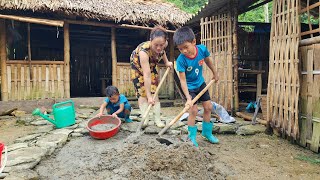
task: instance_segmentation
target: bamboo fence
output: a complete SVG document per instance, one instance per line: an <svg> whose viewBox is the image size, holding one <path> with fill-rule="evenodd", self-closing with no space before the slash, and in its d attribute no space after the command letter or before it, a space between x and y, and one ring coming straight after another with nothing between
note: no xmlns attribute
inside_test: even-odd
<svg viewBox="0 0 320 180"><path fill-rule="evenodd" d="M218 83L214 84L209 90L212 100L222 105L230 112L233 108L233 80L232 57L232 27L231 14L221 14L216 16L201 18L201 43L205 45L208 49L212 56L214 60L214 64L217 69L219 75L219 79ZM212 78L212 74L210 69L206 65L204 68L204 76L207 82Z"/></svg>
<svg viewBox="0 0 320 180"><path fill-rule="evenodd" d="M64 80L65 82L64 73L64 61L31 61L31 69L29 61L14 61L7 61L6 66L6 72L8 92L8 99L13 100L29 100L49 98L61 98L65 97L64 86Z"/></svg>
<svg viewBox="0 0 320 180"><path fill-rule="evenodd" d="M299 6L300 0L284 0L280 1L274 1L273 6L273 14L270 38L269 76L268 83L268 94L267 98L268 108L267 118L274 130L283 136L291 137L296 140L299 134L298 115L298 104L300 87L299 78L299 71L298 67L299 63L298 50L300 38Z"/></svg>

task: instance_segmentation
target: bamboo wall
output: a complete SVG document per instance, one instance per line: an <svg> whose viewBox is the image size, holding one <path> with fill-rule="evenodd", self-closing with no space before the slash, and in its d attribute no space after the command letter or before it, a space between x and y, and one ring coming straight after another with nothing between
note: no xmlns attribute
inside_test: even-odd
<svg viewBox="0 0 320 180"><path fill-rule="evenodd" d="M300 39L299 4L301 0L282 0L282 1L273 1L273 11L272 24L270 38L269 74L268 85L268 94L267 98L268 105L267 112L268 110L267 118L274 130L284 136L291 137L295 139L299 136L298 114L298 103L300 87L299 78L299 71L298 67L299 63L298 50Z"/></svg>
<svg viewBox="0 0 320 180"><path fill-rule="evenodd" d="M212 56L214 60L214 64L217 69L219 75L219 79L218 83L214 84L209 90L212 100L222 105L230 112L233 108L233 83L232 50L232 29L231 14L221 14L219 15L210 17L202 18L200 23L201 27L201 43L205 45L208 49ZM204 66L204 75L207 82L212 78L212 73L210 69Z"/></svg>
<svg viewBox="0 0 320 180"><path fill-rule="evenodd" d="M64 61L49 62L51 61L31 61L31 69L28 61L7 61L6 66L6 70L8 93L8 100L29 100L51 98L61 98L65 97L64 86Z"/></svg>
<svg viewBox="0 0 320 180"><path fill-rule="evenodd" d="M300 122L301 126L300 131L300 144L305 147L310 147L311 150L315 152L319 152L320 140L320 84L319 86L320 78L320 44L315 44L313 45L300 47L301 57L301 73L302 78L301 83L301 94L300 99L301 109Z"/></svg>
<svg viewBox="0 0 320 180"><path fill-rule="evenodd" d="M117 63L116 85L118 88L120 93L121 93L127 96L128 97L134 97L135 95L135 90L133 84L133 83L131 80L131 70L130 63ZM166 78L166 79L160 90L159 95L159 96L163 96L168 97L169 95L169 78ZM164 65L160 65L158 71L160 79L158 80L160 81L162 77L166 70L166 68Z"/></svg>

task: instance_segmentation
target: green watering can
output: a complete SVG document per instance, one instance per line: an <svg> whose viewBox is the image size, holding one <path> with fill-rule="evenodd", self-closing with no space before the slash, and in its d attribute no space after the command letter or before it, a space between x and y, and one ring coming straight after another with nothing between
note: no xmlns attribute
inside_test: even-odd
<svg viewBox="0 0 320 180"><path fill-rule="evenodd" d="M74 102L71 100L69 100L69 101L57 103L53 105L53 111L51 114L46 115L42 113L41 112L39 108L35 109L32 113L32 115L36 115L40 116L45 119L52 123L57 127L55 128L61 128L73 125L74 123L75 125L75 115ZM54 115L54 119L49 118L50 115Z"/></svg>

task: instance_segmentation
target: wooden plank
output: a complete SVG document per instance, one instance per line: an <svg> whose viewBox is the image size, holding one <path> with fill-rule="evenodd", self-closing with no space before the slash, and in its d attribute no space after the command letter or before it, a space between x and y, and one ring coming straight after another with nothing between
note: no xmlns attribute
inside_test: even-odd
<svg viewBox="0 0 320 180"><path fill-rule="evenodd" d="M21 82L21 98L22 100L26 100L26 92L25 83L26 85L25 80L25 67L24 64L21 68L21 78L20 76Z"/></svg>
<svg viewBox="0 0 320 180"><path fill-rule="evenodd" d="M27 93L26 96L27 94L26 99L30 100L28 99L32 99L31 92L31 88L30 73L31 73L30 70L29 66L26 65L25 68L26 66L26 75L25 73L26 77L25 75L26 83L26 88L27 92L26 90Z"/></svg>
<svg viewBox="0 0 320 180"><path fill-rule="evenodd" d="M1 100L4 101L8 101L8 95L10 91L8 91L8 83L11 83L7 81L7 67L6 62L7 58L6 41L6 31L5 20L0 19L0 54L1 72Z"/></svg>
<svg viewBox="0 0 320 180"><path fill-rule="evenodd" d="M50 93L49 95L50 91L50 87L49 83L50 75L50 66L46 66L45 71L45 94L46 98L49 98L50 97Z"/></svg>
<svg viewBox="0 0 320 180"><path fill-rule="evenodd" d="M17 68L16 64L15 66L11 65L13 66L11 67L13 71L12 70L13 83L12 88L13 86L13 99L11 100L17 100L17 93L18 95L17 88Z"/></svg>
<svg viewBox="0 0 320 180"><path fill-rule="evenodd" d="M17 100L22 100L21 95L22 93L21 90L22 92L21 87L21 66L19 63L17 66Z"/></svg>
<svg viewBox="0 0 320 180"><path fill-rule="evenodd" d="M11 101L12 95L12 87L11 89L12 85L12 81L11 74L12 76L11 71L11 66L8 65L6 69L7 69L7 74L6 78L7 76L8 90L8 99L10 99Z"/></svg>
<svg viewBox="0 0 320 180"><path fill-rule="evenodd" d="M57 83L57 65L52 65L53 67L53 87L55 90L54 97L57 98L58 98L59 89Z"/></svg>
<svg viewBox="0 0 320 180"><path fill-rule="evenodd" d="M319 122L315 122L314 120L313 125L313 131L312 138L310 146L310 150L311 150L317 153L319 152L320 136L320 124Z"/></svg>
<svg viewBox="0 0 320 180"><path fill-rule="evenodd" d="M42 98L46 99L47 98L48 98L46 91L46 65L41 65L41 84L42 94Z"/></svg>
<svg viewBox="0 0 320 180"><path fill-rule="evenodd" d="M42 84L42 66L40 65L39 64L37 69L38 77L38 83L37 83L38 85L39 99L44 99L44 96Z"/></svg>

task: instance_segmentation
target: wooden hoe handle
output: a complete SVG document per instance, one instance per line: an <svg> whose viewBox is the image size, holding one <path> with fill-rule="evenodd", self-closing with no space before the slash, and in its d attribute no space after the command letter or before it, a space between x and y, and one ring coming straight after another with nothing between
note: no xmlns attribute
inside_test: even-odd
<svg viewBox="0 0 320 180"><path fill-rule="evenodd" d="M155 100L159 92L161 87L165 80L170 70L170 67L168 67L161 80L153 96L153 100ZM149 112L151 109L152 105L150 104L149 104L147 109L143 116L140 124L138 128L139 131L142 127L146 118L149 113Z"/></svg>
<svg viewBox="0 0 320 180"><path fill-rule="evenodd" d="M174 124L179 120L182 115L190 109L190 107L185 107L175 118L160 131L158 135L161 136ZM192 104L194 104L208 89L209 88L211 87L214 82L214 80L211 80L207 86L192 100Z"/></svg>

